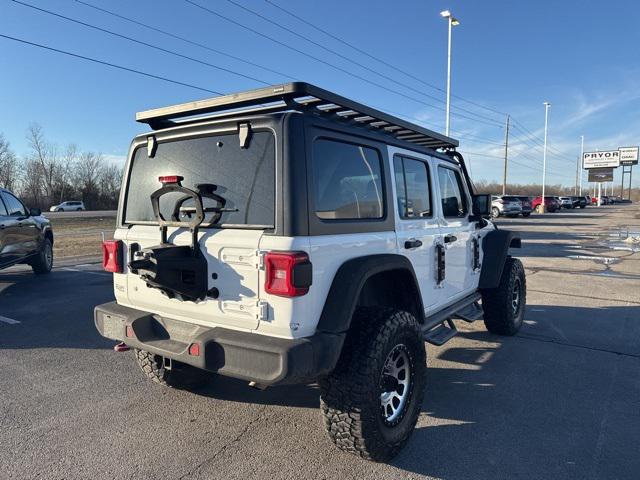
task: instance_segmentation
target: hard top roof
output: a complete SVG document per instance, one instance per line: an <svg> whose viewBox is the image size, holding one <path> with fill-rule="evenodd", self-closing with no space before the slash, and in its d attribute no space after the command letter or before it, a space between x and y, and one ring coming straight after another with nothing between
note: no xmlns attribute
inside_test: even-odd
<svg viewBox="0 0 640 480"><path fill-rule="evenodd" d="M293 82L186 103L144 111L136 113L136 121L147 124L155 130L200 121L204 118L216 118L236 116L248 113L272 113L293 110L310 112L340 121L349 121L364 127L387 134L401 140L432 149L454 149L460 144L456 140L399 118L304 82Z"/></svg>

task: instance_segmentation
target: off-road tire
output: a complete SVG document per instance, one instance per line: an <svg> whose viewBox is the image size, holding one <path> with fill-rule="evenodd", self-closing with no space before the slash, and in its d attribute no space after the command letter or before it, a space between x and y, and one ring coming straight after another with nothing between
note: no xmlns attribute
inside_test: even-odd
<svg viewBox="0 0 640 480"><path fill-rule="evenodd" d="M376 307L361 307L356 310L352 323L352 330L348 335L342 350L342 354L335 369L328 377L320 381L321 393L321 405L326 431L336 446L342 450L369 460L385 461L395 456L407 441L414 429L421 409L426 379L426 352L420 326L414 316L407 312L393 309ZM403 348L409 360L409 378L408 395L402 408L398 408L399 415L392 424L384 418L381 400L383 381L382 370L388 358L398 348Z"/></svg>
<svg viewBox="0 0 640 480"><path fill-rule="evenodd" d="M197 369L188 365L173 361L171 370L164 368L163 357L140 349L135 349L135 354L137 362L144 374L155 383L165 386L181 389L190 389L195 388L206 382L207 378L206 372Z"/></svg>
<svg viewBox="0 0 640 480"><path fill-rule="evenodd" d="M32 269L35 274L45 274L50 273L53 265L53 249L51 241L47 238L45 238L40 249L40 250L30 262Z"/></svg>
<svg viewBox="0 0 640 480"><path fill-rule="evenodd" d="M481 290L485 326L490 332L501 335L511 336L516 334L522 326L526 301L526 279L523 265L519 259L507 257L499 284L496 288L486 289Z"/></svg>

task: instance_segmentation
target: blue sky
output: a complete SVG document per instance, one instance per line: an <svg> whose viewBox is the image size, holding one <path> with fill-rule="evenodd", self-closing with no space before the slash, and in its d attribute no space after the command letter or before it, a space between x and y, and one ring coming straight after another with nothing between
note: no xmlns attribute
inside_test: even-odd
<svg viewBox="0 0 640 480"><path fill-rule="evenodd" d="M444 91L446 74L446 23L438 13L449 8L462 22L453 32L453 94L475 103L453 98L452 131L472 165L473 179L501 179L505 112L516 118L510 145L510 182L541 182L542 138L545 99L550 102L548 183L573 185L581 135L585 135L585 150L608 149L640 144L640 3L626 0L502 1L310 1L270 0L374 56L436 87L432 88L313 29L263 0L232 0L347 57L343 59L256 16L226 0L193 0L231 19L386 88L381 88L293 51L180 0L84 1L285 74L281 76L132 24L71 0L20 0L28 3L271 83L282 83L292 78L311 82L373 106L410 117L437 131L444 131ZM0 130L20 155L26 153L25 131L31 122L41 123L49 140L62 145L73 142L85 149L100 151L111 161L122 162L132 136L146 129L134 121L135 111L212 96L204 92L101 66L0 38ZM231 92L263 86L256 81L179 58L57 18L7 0L0 0L0 33L222 92ZM619 170L614 183L619 187ZM633 183L640 184L640 172Z"/></svg>

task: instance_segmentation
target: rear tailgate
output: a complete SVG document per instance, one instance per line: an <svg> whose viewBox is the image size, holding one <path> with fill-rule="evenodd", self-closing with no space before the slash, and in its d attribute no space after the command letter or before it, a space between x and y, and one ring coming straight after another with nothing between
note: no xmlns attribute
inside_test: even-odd
<svg viewBox="0 0 640 480"><path fill-rule="evenodd" d="M126 299L118 299L119 303L143 310L178 319L209 326L214 325L228 326L246 329L257 329L259 322L260 310L258 302L260 278L258 247L263 232L258 230L212 229L201 231L199 241L200 247L207 260L209 289L217 289L218 298L213 298L214 293L202 301L194 302L168 298L160 290L148 287L140 276L132 273L127 269L127 286ZM143 249L159 244L158 227L136 225L131 228L126 237L126 245L137 243ZM191 237L187 230L169 229L169 238L175 245L190 245Z"/></svg>

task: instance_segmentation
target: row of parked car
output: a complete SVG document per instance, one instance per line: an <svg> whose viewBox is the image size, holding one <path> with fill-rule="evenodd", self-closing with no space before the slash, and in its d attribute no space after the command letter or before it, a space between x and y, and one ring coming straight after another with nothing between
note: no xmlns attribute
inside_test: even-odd
<svg viewBox="0 0 640 480"><path fill-rule="evenodd" d="M549 212L555 212L564 209L584 208L593 202L589 196L545 196L543 201L542 196L533 197L521 195L494 195L492 198L492 216L495 218L501 216L510 216L514 217L520 215L527 218L534 210L539 213L542 209L542 204L544 204L545 210Z"/></svg>
<svg viewBox="0 0 640 480"><path fill-rule="evenodd" d="M587 205L598 205L598 197L589 195L579 196L545 196L543 201L542 196L533 197L521 195L492 195L492 215L495 219L500 216L507 216L514 217L520 215L524 217L528 217L532 211L541 212L543 202L546 212L555 212L564 209L586 208ZM601 198L601 205L605 205L621 203L629 203L629 201L621 198L620 196L603 196Z"/></svg>

